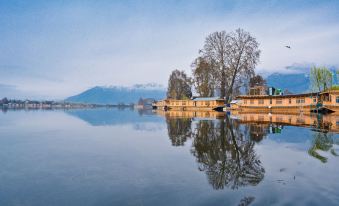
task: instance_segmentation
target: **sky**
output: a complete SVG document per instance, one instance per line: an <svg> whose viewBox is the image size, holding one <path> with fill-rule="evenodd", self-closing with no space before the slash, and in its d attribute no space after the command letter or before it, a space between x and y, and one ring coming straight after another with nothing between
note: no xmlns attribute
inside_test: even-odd
<svg viewBox="0 0 339 206"><path fill-rule="evenodd" d="M185 70L190 75L192 61L197 57L207 35L216 31L224 30L228 32L241 28L251 33L260 44L261 55L260 62L256 67L257 72L264 75L276 72L291 72L291 68L308 67L312 65L327 66L339 66L339 1L282 1L241 1L194 0L178 1L116 1L71 1L38 1L8 1L0 0L0 98L6 96L10 98L63 99L95 86L114 85L130 86L139 83L143 84L153 82L166 86L169 75L173 69ZM292 49L285 48L288 44Z"/></svg>

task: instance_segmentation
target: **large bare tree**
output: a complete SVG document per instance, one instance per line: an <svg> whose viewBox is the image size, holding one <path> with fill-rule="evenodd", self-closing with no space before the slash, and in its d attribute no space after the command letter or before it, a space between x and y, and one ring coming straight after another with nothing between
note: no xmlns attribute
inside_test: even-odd
<svg viewBox="0 0 339 206"><path fill-rule="evenodd" d="M233 92L235 88L233 87L245 78L249 79L250 77L254 76L254 69L259 60L260 55L259 44L254 37L251 36L249 32L247 32L242 29L238 29L234 32L227 33L226 31L216 32L212 33L206 38L203 53L206 59L208 59L216 65L215 70L218 78L218 82L220 86L220 96L224 98L228 103L232 97Z"/></svg>
<svg viewBox="0 0 339 206"><path fill-rule="evenodd" d="M220 32L215 32L209 35L205 40L204 48L202 51L204 58L211 62L213 62L215 66L214 68L215 72L214 73L217 81L217 85L220 89L220 95L221 97L225 97L226 89L226 83L227 77L226 79L227 65L227 49L229 42L229 37L225 30Z"/></svg>
<svg viewBox="0 0 339 206"><path fill-rule="evenodd" d="M191 79L186 75L184 71L174 70L171 74L169 78L168 85L167 96L168 98L181 99L187 99L192 97L191 84Z"/></svg>

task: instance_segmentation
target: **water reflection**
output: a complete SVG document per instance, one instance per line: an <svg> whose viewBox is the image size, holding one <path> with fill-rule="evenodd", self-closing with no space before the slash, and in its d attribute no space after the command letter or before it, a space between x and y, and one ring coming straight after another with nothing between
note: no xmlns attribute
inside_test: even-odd
<svg viewBox="0 0 339 206"><path fill-rule="evenodd" d="M312 129L316 131L325 132L332 132L339 133L339 116L335 115L330 115L310 114L306 115L302 114L298 115L288 114L274 114L252 113L235 113L231 115L231 119L236 119L240 120L242 124L252 124L250 125L259 124L266 125L266 127L269 127L271 133L280 133L284 126L289 125L287 126L307 127Z"/></svg>
<svg viewBox="0 0 339 206"><path fill-rule="evenodd" d="M133 110L133 108L114 108L110 109L104 108L96 108L94 109L79 109L65 110L65 113L80 119L88 123L93 126L109 126L131 124L135 128L139 130L150 130L146 126L142 126L147 123L158 124L162 124L162 117L156 116L152 110ZM153 129L159 128L159 125L154 128Z"/></svg>
<svg viewBox="0 0 339 206"><path fill-rule="evenodd" d="M318 153L320 152L318 151L329 152L334 156L338 156L334 148L334 144L339 144L334 141L333 136L331 133L315 132L313 135L313 139L311 148L308 151L309 155L316 158L322 162L325 163L327 162L328 158Z"/></svg>
<svg viewBox="0 0 339 206"><path fill-rule="evenodd" d="M251 204L255 199L255 197L249 196L250 197L245 197L242 199L241 200L239 204L237 205L240 206L247 206Z"/></svg>
<svg viewBox="0 0 339 206"><path fill-rule="evenodd" d="M246 132L249 134L251 140L257 142L259 142L265 138L269 132L269 128L271 128L266 124L262 124L255 123L251 124L246 124L245 127Z"/></svg>
<svg viewBox="0 0 339 206"><path fill-rule="evenodd" d="M192 134L192 128L191 126L192 122L192 118L173 118L166 116L166 121L167 125L168 135L171 141L173 146L183 146L187 139L191 138Z"/></svg>
<svg viewBox="0 0 339 206"><path fill-rule="evenodd" d="M239 120L233 120L221 113L215 112L190 112L170 111L161 114L165 116L168 130L168 135L171 140L173 146L182 146L189 138L193 138L191 153L195 156L198 163L198 169L206 173L209 182L214 189L223 189L226 187L233 189L250 185L254 186L261 182L264 177L265 171L259 159L254 150L255 142L260 140L267 134L263 132L258 133L261 127L263 131L267 130L261 126L253 126L253 125L242 127ZM212 119L205 118L220 117ZM194 122L192 118L197 118ZM182 114L180 119L180 114Z"/></svg>
<svg viewBox="0 0 339 206"><path fill-rule="evenodd" d="M237 189L241 187L258 185L264 179L265 170L255 150L255 145L265 139L268 135L281 134L285 126L310 127L313 131L313 141L308 153L311 157L318 159L323 163L327 163L327 158L318 152L329 152L336 157L337 155L334 145L337 145L332 133L338 130L338 117L334 116L308 115L261 114L239 114L228 116L216 112L161 111L157 111L158 114L165 116L167 125L168 135L171 140L173 146L182 146L190 138L192 138L192 144L191 153L195 157L198 164L198 170L206 173L208 181L213 188L217 190L226 188ZM244 205L251 202L255 199L249 198L240 203Z"/></svg>
<svg viewBox="0 0 339 206"><path fill-rule="evenodd" d="M15 112L10 111L0 116L1 155L2 165L0 179L3 186L0 195L0 205L22 204L37 205L46 205L46 201L56 205L129 205L133 204L154 205L322 205L338 205L338 186L335 182L339 169L338 165L339 158L335 157L338 153L338 116L266 114L232 114L226 117L224 113L207 112L171 111L138 111L111 109L81 110L66 111L68 115L61 111ZM53 198L41 196L41 191L51 191ZM16 203L12 201L15 196Z"/></svg>
<svg viewBox="0 0 339 206"><path fill-rule="evenodd" d="M236 121L231 121L227 116L226 118L214 121L210 121L202 120L197 122L196 128L194 134L194 139L191 152L196 157L199 164L199 170L205 172L208 178L208 180L214 189L223 189L224 187L228 187L232 189L236 189L239 187L250 185L257 185L264 177L265 171L254 149L254 142L249 138L248 133L244 132Z"/></svg>

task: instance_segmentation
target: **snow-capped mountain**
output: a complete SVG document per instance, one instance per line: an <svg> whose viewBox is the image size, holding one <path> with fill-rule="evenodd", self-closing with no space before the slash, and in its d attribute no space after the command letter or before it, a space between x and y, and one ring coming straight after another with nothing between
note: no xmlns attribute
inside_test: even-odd
<svg viewBox="0 0 339 206"><path fill-rule="evenodd" d="M157 100L165 98L166 94L166 89L161 85L154 83L149 83L147 84L137 84L130 87L120 86L97 86L87 90L79 94L74 96L68 97L65 101L71 102L84 103L110 104L119 104L123 103L125 104L136 103L141 98L152 98Z"/></svg>

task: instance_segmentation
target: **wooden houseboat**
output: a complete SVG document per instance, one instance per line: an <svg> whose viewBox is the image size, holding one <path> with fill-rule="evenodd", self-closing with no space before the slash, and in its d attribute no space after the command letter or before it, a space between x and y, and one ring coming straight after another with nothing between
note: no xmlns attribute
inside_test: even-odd
<svg viewBox="0 0 339 206"><path fill-rule="evenodd" d="M223 99L221 99L217 97L198 97L196 98L184 100L168 99L161 100L154 103L153 106L154 109L166 110L170 110L189 111L191 110L196 111L194 110L210 111L217 110L222 111L223 108L225 104Z"/></svg>
<svg viewBox="0 0 339 206"><path fill-rule="evenodd" d="M270 95L266 94L256 95L258 94L250 95L241 95L236 97L236 101L231 102L230 109L233 110L238 110L244 112L254 112L287 113L310 113L311 111L321 107L334 112L339 111L339 90L329 90L324 92L318 93L290 94L284 95Z"/></svg>

